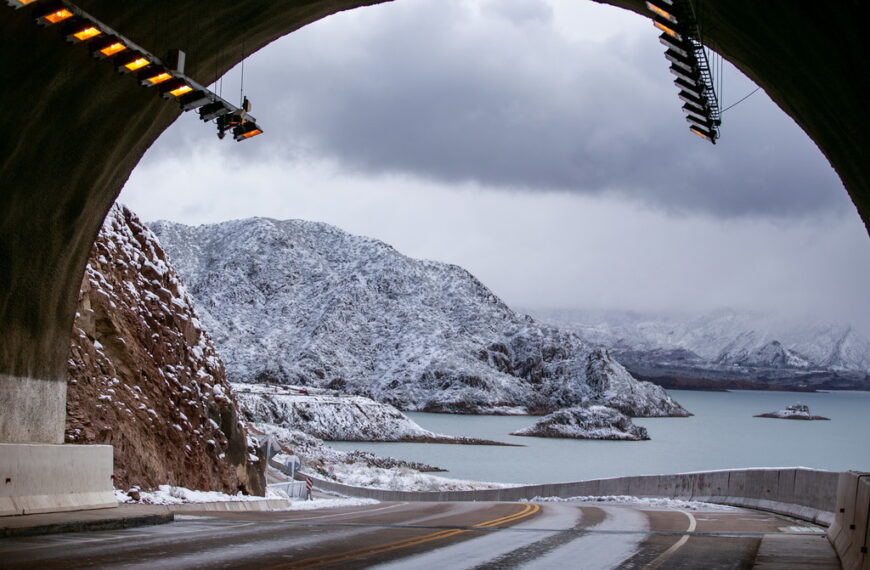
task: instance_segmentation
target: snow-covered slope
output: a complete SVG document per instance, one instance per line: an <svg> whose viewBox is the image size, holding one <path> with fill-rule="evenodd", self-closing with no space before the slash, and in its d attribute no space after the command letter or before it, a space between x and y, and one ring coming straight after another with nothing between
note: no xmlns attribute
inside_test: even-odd
<svg viewBox="0 0 870 570"><path fill-rule="evenodd" d="M290 454L301 458L303 463L301 472L314 474L323 478L350 485L382 489L412 491L455 491L500 488L512 486L508 484L461 480L430 475L425 471L445 471L437 467L380 456L360 451L345 452L331 448L318 439L302 432L270 424L254 424L254 428L262 433L273 436L278 442L284 454ZM282 462L285 455L277 455L274 460Z"/></svg>
<svg viewBox="0 0 870 570"><path fill-rule="evenodd" d="M595 388L586 381L593 348L573 334L542 326L531 318L517 314L465 270L457 266L408 258L382 242L352 235L325 224L295 220L281 221L258 218L194 227L158 221L152 225L187 283L226 363L232 381L275 382L328 387L390 403L402 409L477 413L546 412L592 400L606 402L617 397L620 409L633 415L682 415L686 412L657 387L641 385L625 374L599 386L620 386L616 389ZM630 388L635 396L626 401L618 391ZM624 372L614 361L608 371Z"/></svg>
<svg viewBox="0 0 870 570"><path fill-rule="evenodd" d="M649 439L647 429L634 424L628 417L611 407L596 405L580 406L560 410L546 416L531 426L512 433L511 435L562 438L635 441Z"/></svg>
<svg viewBox="0 0 870 570"><path fill-rule="evenodd" d="M251 422L271 424L293 430L301 431L320 439L336 441L391 441L445 443L470 443L491 444L495 442L455 437L426 430L391 405L377 402L363 396L343 396L324 394L308 394L296 389L284 386L235 383L233 389L244 416Z"/></svg>
<svg viewBox="0 0 870 570"><path fill-rule="evenodd" d="M755 379L786 378L837 378L860 386L870 371L870 339L850 325L823 324L750 313L724 311L688 318L683 318L612 311L554 311L533 312L542 321L573 331L590 343L611 347L612 354L632 370L651 370L657 368L669 368L675 371L692 369Z"/></svg>

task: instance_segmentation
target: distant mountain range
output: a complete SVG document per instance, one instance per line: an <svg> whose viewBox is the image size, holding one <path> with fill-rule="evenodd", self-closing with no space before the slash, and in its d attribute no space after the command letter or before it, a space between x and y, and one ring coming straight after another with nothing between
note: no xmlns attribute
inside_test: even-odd
<svg viewBox="0 0 870 570"><path fill-rule="evenodd" d="M616 311L548 310L531 312L541 321L574 332L590 343L609 347L612 354L636 376L651 379L663 385L690 387L691 380L730 382L732 388L749 387L751 382L770 386L827 389L870 389L870 339L849 325L808 323L756 314L724 311L684 319Z"/></svg>
<svg viewBox="0 0 870 570"><path fill-rule="evenodd" d="M478 413L543 413L586 402L604 403L633 416L687 415L660 387L634 379L607 351L593 347L574 334L544 325L511 309L469 273L458 266L407 258L385 243L347 233L326 224L296 220L282 221L258 218L194 227L159 221L151 225L184 280L226 364L229 379L238 382L275 382L323 387L370 397L406 410Z"/></svg>

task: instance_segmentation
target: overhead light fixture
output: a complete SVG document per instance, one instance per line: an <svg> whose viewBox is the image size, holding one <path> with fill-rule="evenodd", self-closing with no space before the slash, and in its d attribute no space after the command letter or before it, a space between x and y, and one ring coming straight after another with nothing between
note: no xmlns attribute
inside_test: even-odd
<svg viewBox="0 0 870 570"><path fill-rule="evenodd" d="M105 35L90 42L88 46L93 56L102 59L116 55L128 49L126 44L117 37L108 35Z"/></svg>
<svg viewBox="0 0 870 570"><path fill-rule="evenodd" d="M173 76L162 66L151 65L141 70L138 75L138 78L141 85L148 87L160 84L173 78Z"/></svg>
<svg viewBox="0 0 870 570"><path fill-rule="evenodd" d="M73 17L73 12L62 4L54 3L47 4L36 12L36 20L38 24L46 26L55 24L69 19Z"/></svg>
<svg viewBox="0 0 870 570"><path fill-rule="evenodd" d="M178 97L192 91L193 89L189 83L185 79L175 78L160 85L160 90L161 96L167 99L174 97Z"/></svg>
<svg viewBox="0 0 870 570"><path fill-rule="evenodd" d="M690 113L685 116L686 121L690 123L695 126L698 126L704 129L711 131L715 125L713 120L706 117L702 118L696 117Z"/></svg>
<svg viewBox="0 0 870 570"><path fill-rule="evenodd" d="M666 48L679 54L684 57L689 57L692 47L683 41L679 41L664 33L659 36L659 40Z"/></svg>
<svg viewBox="0 0 870 570"><path fill-rule="evenodd" d="M123 52L114 59L116 70L120 73L127 73L139 70L151 64L151 60L146 56L139 52L130 50L128 54Z"/></svg>
<svg viewBox="0 0 870 570"><path fill-rule="evenodd" d="M16 8L20 8L31 4L38 0L7 0L7 4L11 7Z"/></svg>
<svg viewBox="0 0 870 570"><path fill-rule="evenodd" d="M688 57L684 57L673 51L669 50L665 52L666 59L676 65L690 72L695 70L696 64L694 58Z"/></svg>
<svg viewBox="0 0 870 570"><path fill-rule="evenodd" d="M669 71L678 78L682 80L691 85L697 85L698 79L696 70L688 71L674 65L669 66Z"/></svg>
<svg viewBox="0 0 870 570"><path fill-rule="evenodd" d="M690 103L686 103L682 106L682 110L687 114L691 114L702 120L706 122L709 118L708 115L708 111L704 108Z"/></svg>
<svg viewBox="0 0 870 570"><path fill-rule="evenodd" d="M683 101L701 107L706 107L706 100L699 97L689 91L681 90L677 96Z"/></svg>
<svg viewBox="0 0 870 570"><path fill-rule="evenodd" d="M69 22L66 26L64 33L66 40L73 43L80 42L84 42L92 39L102 34L102 30L94 23L84 19L80 19L75 22Z"/></svg>
<svg viewBox="0 0 870 570"><path fill-rule="evenodd" d="M647 0L646 5L647 9L662 18L674 24L678 23L677 18L670 12L664 8L652 2L648 1ZM663 2L659 1L659 3L667 5L670 8L673 4L670 2Z"/></svg>
<svg viewBox="0 0 870 570"><path fill-rule="evenodd" d="M705 98L705 85L700 85L693 79L688 81L677 76L673 83L680 89L701 98Z"/></svg>
<svg viewBox="0 0 870 570"><path fill-rule="evenodd" d="M213 100L211 96L206 91L200 90L194 90L179 97L179 102L183 111L187 111L204 106Z"/></svg>
<svg viewBox="0 0 870 570"><path fill-rule="evenodd" d="M231 108L227 107L223 101L216 101L200 108L198 111L201 120L208 122L216 119L231 112Z"/></svg>
<svg viewBox="0 0 870 570"><path fill-rule="evenodd" d="M246 121L233 129L234 140L238 142L258 135L264 132L259 128L257 124L251 121Z"/></svg>
<svg viewBox="0 0 870 570"><path fill-rule="evenodd" d="M693 125L689 127L689 130L697 135L702 138L714 144L715 144L717 138L714 132L710 130L704 129Z"/></svg>
<svg viewBox="0 0 870 570"><path fill-rule="evenodd" d="M676 30L669 26L665 23L654 19L654 26L669 36L677 40L682 41L683 37Z"/></svg>

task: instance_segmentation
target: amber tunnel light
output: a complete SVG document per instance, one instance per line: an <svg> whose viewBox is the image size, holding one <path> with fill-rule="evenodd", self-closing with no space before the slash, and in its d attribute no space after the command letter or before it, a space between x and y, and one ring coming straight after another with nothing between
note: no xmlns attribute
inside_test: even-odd
<svg viewBox="0 0 870 570"><path fill-rule="evenodd" d="M73 17L73 12L64 7L56 5L52 5L37 12L36 22L42 25L52 25L69 19Z"/></svg>
<svg viewBox="0 0 870 570"><path fill-rule="evenodd" d="M675 24L677 23L677 18L673 14L661 7L656 5L649 1L647 1L646 4L647 9L662 18L671 22Z"/></svg>
<svg viewBox="0 0 870 570"><path fill-rule="evenodd" d="M159 66L144 68L139 74L139 80L141 84L148 87L160 84L170 80L174 77L164 68Z"/></svg>
<svg viewBox="0 0 870 570"><path fill-rule="evenodd" d="M237 142L251 138L260 134L263 132L256 123L248 121L233 129L234 138Z"/></svg>
<svg viewBox="0 0 870 570"><path fill-rule="evenodd" d="M84 22L74 23L65 30L65 34L67 41L76 42L83 42L95 38L103 33L99 27L90 22Z"/></svg>
<svg viewBox="0 0 870 570"><path fill-rule="evenodd" d="M178 97L193 90L193 89L185 80L178 78L160 84L160 90L161 96L167 99Z"/></svg>
<svg viewBox="0 0 870 570"><path fill-rule="evenodd" d="M681 35L674 29L659 21L654 21L654 26L660 30L664 33L673 38L681 41L683 39Z"/></svg>
<svg viewBox="0 0 870 570"><path fill-rule="evenodd" d="M14 8L20 8L31 4L38 0L7 0L8 5Z"/></svg>
<svg viewBox="0 0 870 570"><path fill-rule="evenodd" d="M116 58L115 62L117 70L121 73L128 73L133 71L137 71L151 64L151 61L143 54L136 52L131 52L133 53L122 54Z"/></svg>
<svg viewBox="0 0 870 570"><path fill-rule="evenodd" d="M94 40L88 44L93 56L97 58L104 58L116 55L128 49L125 43L115 36L108 36L104 35Z"/></svg>
<svg viewBox="0 0 870 570"><path fill-rule="evenodd" d="M715 144L715 136L713 132L693 125L689 127L689 130L697 135L702 138L714 144Z"/></svg>

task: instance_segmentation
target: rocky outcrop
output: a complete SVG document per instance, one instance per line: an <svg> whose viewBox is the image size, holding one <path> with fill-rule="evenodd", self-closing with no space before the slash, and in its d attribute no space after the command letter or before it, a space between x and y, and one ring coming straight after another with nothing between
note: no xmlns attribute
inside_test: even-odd
<svg viewBox="0 0 870 570"><path fill-rule="evenodd" d="M801 420L830 420L830 418L820 416L812 415L808 406L804 404L796 404L788 406L782 410L756 415L753 417L782 419Z"/></svg>
<svg viewBox="0 0 870 570"><path fill-rule="evenodd" d="M203 331L192 302L155 237L127 208L113 206L90 253L81 288L68 361L68 381L66 442L71 443L113 445L115 487L124 489L134 485L146 488L167 484L195 489L262 494L264 490L263 466L240 418L222 363L208 335Z"/></svg>
<svg viewBox="0 0 870 570"><path fill-rule="evenodd" d="M650 439L646 428L637 426L626 416L614 408L597 405L579 406L557 411L544 417L533 425L512 433L511 435L558 438L591 439L604 440L623 440L634 441Z"/></svg>
<svg viewBox="0 0 870 570"><path fill-rule="evenodd" d="M391 405L377 402L361 396L342 396L331 394L314 394L305 389L289 386L249 384L234 384L233 388L245 418L252 422L270 424L291 430L297 430L320 439L332 441L376 441L508 445L486 440L451 436L432 432L423 428Z"/></svg>
<svg viewBox="0 0 870 570"><path fill-rule="evenodd" d="M638 381L604 349L596 349L587 357L586 372L586 379L593 392L592 401L602 402L626 414L637 417L674 416L685 417L692 415L669 396L664 389L651 383Z"/></svg>
<svg viewBox="0 0 870 570"><path fill-rule="evenodd" d="M635 416L687 415L662 389L635 380L616 363L590 368L587 363L594 349L575 335L542 325L529 317L516 313L467 271L454 265L408 258L382 242L349 234L329 225L298 220L281 221L259 218L194 227L165 222L151 224L197 301L202 317L224 358L232 381L281 383L325 387L365 396L407 410L471 413L543 413L593 400L614 405ZM588 373L593 370L597 386L590 385Z"/></svg>

